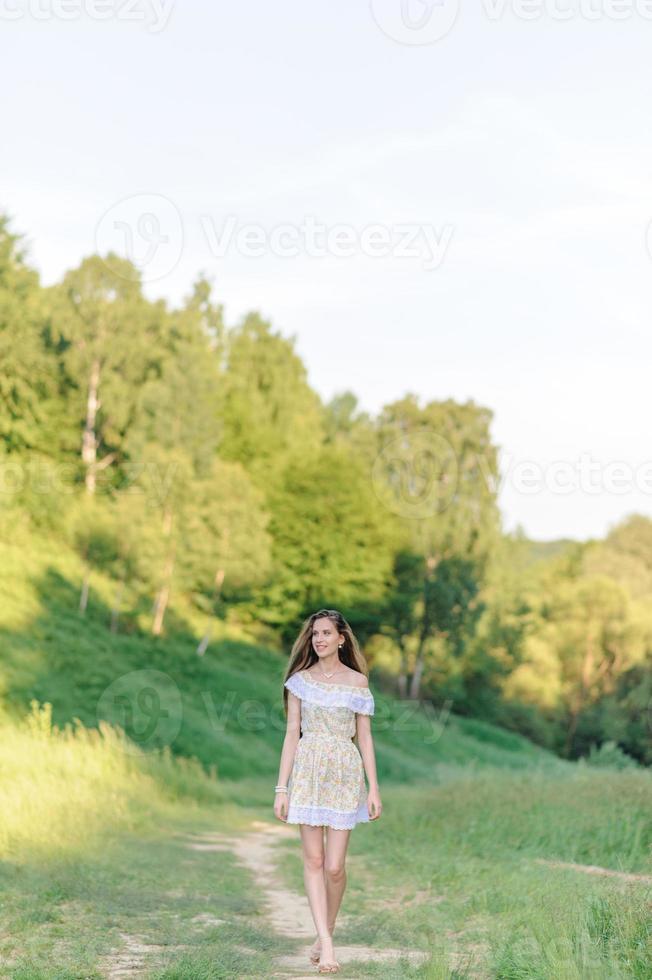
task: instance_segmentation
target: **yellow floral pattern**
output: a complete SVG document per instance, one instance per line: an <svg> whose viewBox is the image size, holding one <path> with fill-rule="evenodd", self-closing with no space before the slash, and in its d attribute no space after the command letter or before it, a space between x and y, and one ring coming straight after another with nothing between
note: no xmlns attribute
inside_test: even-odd
<svg viewBox="0 0 652 980"><path fill-rule="evenodd" d="M292 675L285 683L285 687L301 699L301 734L288 784L289 800L287 822L332 827L336 829L350 829L358 823L369 821L363 763L359 750L352 740L356 732L355 713L374 714L374 699L369 688L321 682L313 679L303 670Z"/></svg>

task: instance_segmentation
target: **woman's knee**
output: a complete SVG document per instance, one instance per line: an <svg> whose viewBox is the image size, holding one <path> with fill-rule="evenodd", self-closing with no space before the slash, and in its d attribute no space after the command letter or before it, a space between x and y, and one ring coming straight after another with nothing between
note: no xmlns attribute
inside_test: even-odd
<svg viewBox="0 0 652 980"><path fill-rule="evenodd" d="M324 868L324 857L323 853L313 853L304 855L304 867L310 871L322 871Z"/></svg>
<svg viewBox="0 0 652 980"><path fill-rule="evenodd" d="M345 865L343 861L339 861L327 860L325 863L325 873L330 879L335 881L340 880L345 877Z"/></svg>

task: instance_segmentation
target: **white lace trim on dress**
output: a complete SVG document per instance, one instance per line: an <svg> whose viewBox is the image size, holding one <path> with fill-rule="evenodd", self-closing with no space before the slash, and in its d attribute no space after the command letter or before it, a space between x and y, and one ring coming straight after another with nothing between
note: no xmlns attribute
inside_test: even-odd
<svg viewBox="0 0 652 980"><path fill-rule="evenodd" d="M369 688L359 689L352 687L348 690L334 687L332 690L328 690L329 685L321 686L314 682L307 682L297 671L284 683L285 687L298 697L307 702L325 707L346 707L356 713L373 715L375 709L374 698Z"/></svg>
<svg viewBox="0 0 652 980"><path fill-rule="evenodd" d="M336 829L352 829L357 823L370 821L366 801L360 805L357 812L345 811L339 811L332 808L315 806L301 806L290 803L286 820L287 823L303 823L315 826L330 826Z"/></svg>

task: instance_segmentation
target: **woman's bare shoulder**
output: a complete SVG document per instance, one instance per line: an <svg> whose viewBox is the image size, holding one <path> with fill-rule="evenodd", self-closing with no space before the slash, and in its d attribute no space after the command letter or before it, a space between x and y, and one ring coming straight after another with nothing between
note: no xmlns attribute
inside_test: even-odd
<svg viewBox="0 0 652 980"><path fill-rule="evenodd" d="M352 669L349 669L347 680L346 682L359 687L364 688L368 687L368 680L366 676L360 672Z"/></svg>

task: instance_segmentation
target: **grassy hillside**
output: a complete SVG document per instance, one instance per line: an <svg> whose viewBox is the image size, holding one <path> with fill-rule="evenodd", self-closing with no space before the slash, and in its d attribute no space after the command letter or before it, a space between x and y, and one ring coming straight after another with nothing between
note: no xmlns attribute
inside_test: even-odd
<svg viewBox="0 0 652 980"><path fill-rule="evenodd" d="M200 658L196 653L197 637L203 625L186 606L172 606L168 635L158 640L146 632L149 621L147 609L130 622L130 634L112 634L108 628L114 584L99 575L93 575L88 609L82 618L77 607L83 569L78 558L62 548L53 548L18 530L3 543L0 580L3 602L0 611L0 684L5 702L19 717L33 699L52 702L55 725L78 718L87 726L97 725L100 716L123 727L134 740L156 713L167 710L170 716L148 740L147 747L168 743L176 754L195 757L226 779L248 776L275 776L285 725L281 698L286 656L225 631ZM426 778L435 779L441 766L466 764L512 768L563 767L561 763L523 738L492 726L410 706L382 693L371 678L377 704L373 727L378 746L379 778L404 783Z"/></svg>
<svg viewBox="0 0 652 980"><path fill-rule="evenodd" d="M232 856L209 862L189 848L183 836L204 826L242 832L249 816L231 802L220 783L204 773L200 764L164 753L134 753L119 732L105 725L89 730L79 725L53 726L49 704L33 705L21 723L0 718L0 893L3 897L0 936L0 975L15 980L75 980L119 976L143 941L143 967L151 954L158 953L160 962L176 961L191 949L187 969L169 974L179 977L228 977L247 971L267 975L269 938L254 885ZM245 938L252 948L246 955L240 949ZM146 976L145 969L127 975Z"/></svg>
<svg viewBox="0 0 652 980"><path fill-rule="evenodd" d="M285 656L225 629L202 659L194 652L204 624L190 608L173 605L169 635L159 641L146 634L150 610L136 607L126 635L108 631L113 583L95 575L86 617L76 611L83 568L71 552L35 539L18 525L5 533L0 564L0 886L3 895L0 974L15 980L70 980L128 975L173 980L307 975L307 964L279 972L279 964L306 943L300 935L279 934L268 918L260 881L269 880L269 869L245 868L234 851L211 842L218 831L243 838L246 854L255 855L262 826L275 838L277 886L305 905L298 828L279 838L271 806L285 721L280 703ZM384 811L381 820L356 828L349 847L349 881L335 938L337 945L424 951L421 966L362 961L346 966L350 977L513 980L647 980L652 974L652 929L648 910L652 896L652 780L647 770L610 771L562 762L517 736L478 722L409 709L381 691L371 675L378 708L373 722ZM101 719L112 715L133 741Z"/></svg>

